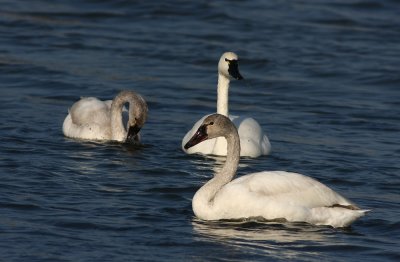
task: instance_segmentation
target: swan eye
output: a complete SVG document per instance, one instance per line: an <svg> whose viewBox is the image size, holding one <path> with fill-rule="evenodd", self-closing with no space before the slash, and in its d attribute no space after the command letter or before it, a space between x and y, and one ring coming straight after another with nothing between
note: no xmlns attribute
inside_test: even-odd
<svg viewBox="0 0 400 262"><path fill-rule="evenodd" d="M225 58L225 61L229 64L231 61L229 59Z"/></svg>

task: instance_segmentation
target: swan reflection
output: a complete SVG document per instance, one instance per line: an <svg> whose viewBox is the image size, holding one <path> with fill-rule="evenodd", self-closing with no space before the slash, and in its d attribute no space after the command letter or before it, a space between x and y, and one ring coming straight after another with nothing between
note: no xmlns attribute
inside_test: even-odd
<svg viewBox="0 0 400 262"><path fill-rule="evenodd" d="M325 226L318 227L312 226L306 223L282 223L282 221L266 221L262 222L254 220L238 221L205 221L193 218L192 222L193 230L198 237L202 240L210 241L231 247L235 250L241 252L261 254L265 253L270 257L274 257L282 259L295 259L301 254L303 258L308 255L313 257L322 255L317 252L309 250L309 246L320 246L331 245L329 236L335 229Z"/></svg>
<svg viewBox="0 0 400 262"><path fill-rule="evenodd" d="M304 223L286 223L282 221L262 221L254 219L251 219L232 221L227 220L223 221L204 221L194 218L192 224L194 231L200 235L221 240L227 240L242 239L247 241L260 240L270 241L282 243L286 243L306 240L311 241L321 241L325 240L324 232L333 230L332 228L325 226L317 227Z"/></svg>

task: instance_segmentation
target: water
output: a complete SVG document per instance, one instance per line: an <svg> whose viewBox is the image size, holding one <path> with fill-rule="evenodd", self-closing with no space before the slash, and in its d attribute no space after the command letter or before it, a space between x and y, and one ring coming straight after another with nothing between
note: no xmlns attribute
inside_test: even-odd
<svg viewBox="0 0 400 262"><path fill-rule="evenodd" d="M400 3L394 0L280 1L195 1L103 1L99 0L71 1L20 1L2 0L0 14L0 177L0 261L285 261L289 259L303 261L398 261L400 257L399 139L400 123L399 59L400 47ZM230 93L230 112L239 115L249 115L257 119L269 135L273 148L272 156L241 160L239 175L264 170L283 170L299 172L320 180L371 212L347 229L311 226L303 223L205 222L195 218L191 209L191 199L197 189L211 176L214 166L222 163L219 159L185 155L180 148L181 139L192 124L205 114L215 112L217 60L222 53L229 50L237 52L241 58L240 69L245 81L232 83ZM69 106L81 96L94 96L108 100L122 89L136 90L148 100L150 116L143 130L144 145L139 147L115 144L77 141L63 137L61 127Z"/></svg>

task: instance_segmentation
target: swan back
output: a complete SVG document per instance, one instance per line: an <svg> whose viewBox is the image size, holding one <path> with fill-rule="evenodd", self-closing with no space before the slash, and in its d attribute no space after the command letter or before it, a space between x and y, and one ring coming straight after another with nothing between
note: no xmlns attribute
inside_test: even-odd
<svg viewBox="0 0 400 262"><path fill-rule="evenodd" d="M110 114L109 109L110 111L109 102L108 104L94 97L88 97L84 98L81 98L78 102L74 103L72 107L68 110L71 115L72 122L78 125L88 124L89 123L93 123L97 124L101 126L104 125L110 121Z"/></svg>
<svg viewBox="0 0 400 262"><path fill-rule="evenodd" d="M85 97L74 103L72 107L68 110L69 112L63 123L63 132L65 136L75 138L93 140L107 140L111 137L110 114L110 103L101 101L93 97Z"/></svg>

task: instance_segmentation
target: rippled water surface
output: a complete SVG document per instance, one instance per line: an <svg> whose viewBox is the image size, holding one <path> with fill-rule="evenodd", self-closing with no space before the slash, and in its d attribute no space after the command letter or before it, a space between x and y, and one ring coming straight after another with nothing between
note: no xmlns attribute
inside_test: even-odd
<svg viewBox="0 0 400 262"><path fill-rule="evenodd" d="M400 261L400 163L400 59L400 2L395 0L277 1L155 1L50 0L28 1L1 0L0 16L0 261L275 261ZM183 154L180 148L181 139L194 122L207 113L215 112L217 60L227 50L239 53L241 73L247 80L232 83L230 90L230 110L233 114L254 116L269 135L273 149L271 156L254 159L242 158L238 175L265 170L283 170L299 172L313 177L328 185L371 212L346 229L311 226L303 223L205 222L194 218L190 201L198 188L212 176L215 165L221 165L224 159ZM69 107L83 95L109 99L122 89L132 89L142 94L149 103L149 118L142 131L143 145L137 146L79 141L63 137L61 126Z"/></svg>

